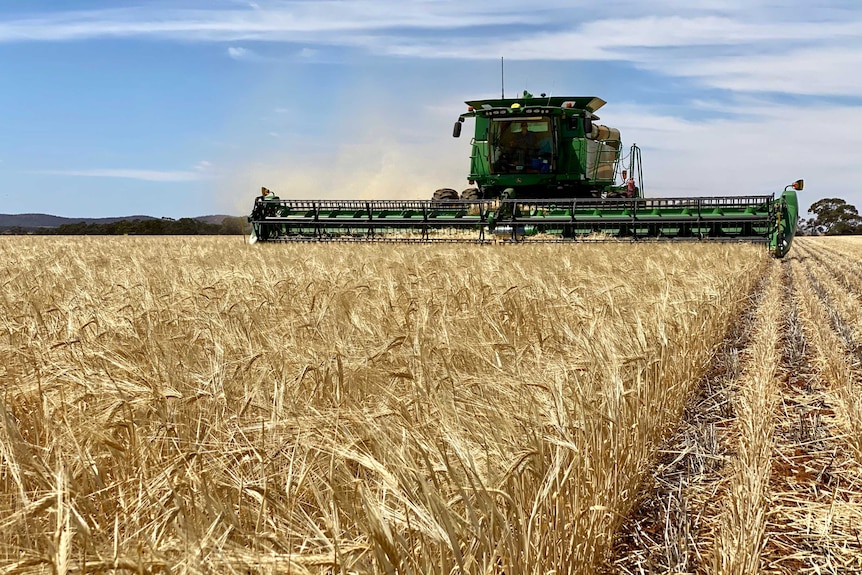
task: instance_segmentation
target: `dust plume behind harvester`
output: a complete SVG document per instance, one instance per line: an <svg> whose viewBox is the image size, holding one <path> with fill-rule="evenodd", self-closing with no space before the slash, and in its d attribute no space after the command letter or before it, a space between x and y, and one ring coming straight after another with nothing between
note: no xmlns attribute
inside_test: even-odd
<svg viewBox="0 0 862 575"><path fill-rule="evenodd" d="M789 249L796 230L798 203L796 192L804 187L799 179L778 195L698 197L644 197L640 147L633 143L624 154L619 130L598 123L597 111L606 103L598 97L535 96L525 91L521 97L470 101L454 126L453 137L460 137L465 119L475 120L468 180L471 186L460 192L449 188L438 189L429 200L284 200L263 187L248 220L252 225L252 241L459 241L484 242L569 241L603 238L754 241L766 243L774 257L783 257Z"/></svg>

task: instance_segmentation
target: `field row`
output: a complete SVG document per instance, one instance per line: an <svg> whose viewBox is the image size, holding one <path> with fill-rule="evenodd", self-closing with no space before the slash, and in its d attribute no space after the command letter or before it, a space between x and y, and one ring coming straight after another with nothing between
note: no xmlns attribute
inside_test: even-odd
<svg viewBox="0 0 862 575"><path fill-rule="evenodd" d="M687 408L679 430L664 446L653 480L653 489L630 519L619 540L613 565L617 572L780 573L841 573L862 571L862 550L856 526L862 519L862 458L859 451L860 391L860 304L862 291L851 272L861 264L854 254L851 240L799 239L788 262L773 262L746 316L715 357L712 368Z"/></svg>

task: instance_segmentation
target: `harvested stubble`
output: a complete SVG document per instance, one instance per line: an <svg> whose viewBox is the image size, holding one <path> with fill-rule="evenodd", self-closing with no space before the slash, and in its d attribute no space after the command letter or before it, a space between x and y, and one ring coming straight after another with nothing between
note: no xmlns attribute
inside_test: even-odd
<svg viewBox="0 0 862 575"><path fill-rule="evenodd" d="M0 273L0 380L3 384L0 436L0 566L6 573L125 570L141 572L446 573L589 573L608 553L615 530L639 498L639 486L660 444L765 266L764 249L747 245L401 246L246 246L223 239L99 238L15 238L0 243L4 267Z"/></svg>
<svg viewBox="0 0 862 575"><path fill-rule="evenodd" d="M766 288L755 313L754 332L750 344L745 350L741 377L735 383L733 404L736 417L736 451L731 460L731 475L728 481L725 506L716 529L713 553L713 572L717 575L743 575L760 572L762 550L765 543L766 518L769 505L769 483L772 461L774 423L773 414L777 400L776 378L780 357L779 351L782 289L780 265L773 261Z"/></svg>

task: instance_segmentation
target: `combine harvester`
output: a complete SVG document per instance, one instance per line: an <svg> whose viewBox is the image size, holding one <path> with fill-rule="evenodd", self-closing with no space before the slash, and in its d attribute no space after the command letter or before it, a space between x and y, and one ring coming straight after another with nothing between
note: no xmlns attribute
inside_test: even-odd
<svg viewBox="0 0 862 575"><path fill-rule="evenodd" d="M438 189L430 200L284 200L263 188L248 219L252 226L252 241L316 241L479 242L572 241L621 238L640 239L753 241L766 243L771 254L779 258L787 254L797 227L798 203L796 192L804 187L799 179L778 195L644 198L640 149L634 144L624 159L619 130L598 124L596 113L606 102L596 97L535 97L525 91L521 98L467 101L468 111L458 118L452 135L459 138L465 118L475 118L469 181L472 186L459 193L452 189ZM617 175L622 175L622 185L616 183Z"/></svg>

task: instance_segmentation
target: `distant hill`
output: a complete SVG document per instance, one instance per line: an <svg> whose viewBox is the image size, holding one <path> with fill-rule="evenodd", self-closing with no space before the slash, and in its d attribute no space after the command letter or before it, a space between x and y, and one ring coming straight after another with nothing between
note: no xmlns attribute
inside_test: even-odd
<svg viewBox="0 0 862 575"><path fill-rule="evenodd" d="M18 229L27 230L33 230L49 228L57 228L63 225L78 224L82 223L102 225L116 223L122 221L142 221L163 219L145 215L133 215L121 217L95 218L72 218L43 214L0 214L0 230ZM223 215L206 215L193 218L198 221L209 224L221 224L224 219L231 216Z"/></svg>

